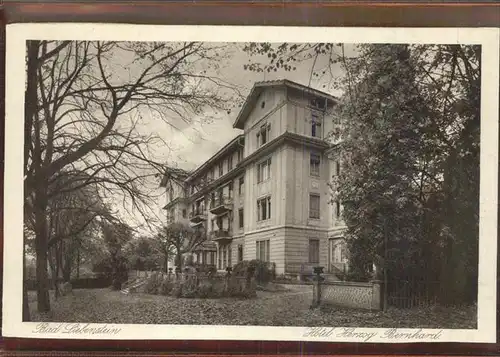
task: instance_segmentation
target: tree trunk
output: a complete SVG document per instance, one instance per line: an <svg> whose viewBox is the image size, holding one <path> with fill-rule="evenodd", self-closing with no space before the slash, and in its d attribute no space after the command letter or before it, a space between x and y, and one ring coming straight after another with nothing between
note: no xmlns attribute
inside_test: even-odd
<svg viewBox="0 0 500 357"><path fill-rule="evenodd" d="M54 263L50 265L52 277L52 283L54 290L55 294L55 298L56 300L59 296L58 281L57 282L58 275L56 267L57 266L57 262L54 262ZM51 260L49 256L49 263L50 261Z"/></svg>
<svg viewBox="0 0 500 357"><path fill-rule="evenodd" d="M36 255L36 266L37 288L37 307L39 312L46 312L50 311L49 283L48 274L48 233L47 210L48 202L47 198L46 185L39 181L35 198L35 231L36 241L35 245Z"/></svg>
<svg viewBox="0 0 500 357"><path fill-rule="evenodd" d="M76 270L76 278L79 279L80 262L80 248L78 245L77 249L77 253Z"/></svg>
<svg viewBox="0 0 500 357"><path fill-rule="evenodd" d="M30 314L28 298L28 293L26 265L26 259L24 254L23 257L23 309L22 314L23 312L22 319L24 321L30 321ZM24 244L24 249L26 249L25 246Z"/></svg>
<svg viewBox="0 0 500 357"><path fill-rule="evenodd" d="M180 247L176 247L176 253L177 267L178 269L182 269L183 262L182 261L182 253Z"/></svg>
<svg viewBox="0 0 500 357"><path fill-rule="evenodd" d="M38 212L37 211L36 218L38 228L36 234L36 266L37 288L37 307L39 312L46 312L50 311L49 285L47 263L48 241L46 216Z"/></svg>
<svg viewBox="0 0 500 357"><path fill-rule="evenodd" d="M166 250L165 253L165 261L164 265L165 273L168 273L168 250Z"/></svg>
<svg viewBox="0 0 500 357"><path fill-rule="evenodd" d="M65 282L69 282L71 277L71 250L70 252L71 246L70 248L66 247L66 251L64 251L64 241L61 241L61 250L60 254L61 268L63 280Z"/></svg>

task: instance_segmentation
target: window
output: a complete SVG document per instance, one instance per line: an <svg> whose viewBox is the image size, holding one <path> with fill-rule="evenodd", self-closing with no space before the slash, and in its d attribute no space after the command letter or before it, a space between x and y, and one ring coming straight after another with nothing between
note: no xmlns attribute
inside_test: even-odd
<svg viewBox="0 0 500 357"><path fill-rule="evenodd" d="M271 158L268 158L268 159L262 162L257 165L257 180L259 183L264 181L270 178L271 176Z"/></svg>
<svg viewBox="0 0 500 357"><path fill-rule="evenodd" d="M319 262L319 240L315 239L310 239L309 242L309 263L318 264Z"/></svg>
<svg viewBox="0 0 500 357"><path fill-rule="evenodd" d="M320 218L320 196L317 194L310 194L309 207L309 218L318 219Z"/></svg>
<svg viewBox="0 0 500 357"><path fill-rule="evenodd" d="M182 217L185 218L187 217L187 211L188 210L184 209L182 211Z"/></svg>
<svg viewBox="0 0 500 357"><path fill-rule="evenodd" d="M227 247L225 246L223 246L222 249L223 254L222 261L223 259L222 264L222 269L225 269L227 265L226 262L227 264Z"/></svg>
<svg viewBox="0 0 500 357"><path fill-rule="evenodd" d="M239 185L238 194L241 196L243 194L244 190L244 176L243 176L239 178Z"/></svg>
<svg viewBox="0 0 500 357"><path fill-rule="evenodd" d="M230 268L232 265L232 250L231 246L228 246L228 264L227 264Z"/></svg>
<svg viewBox="0 0 500 357"><path fill-rule="evenodd" d="M262 101L261 106L262 110L265 106L265 101Z"/></svg>
<svg viewBox="0 0 500 357"><path fill-rule="evenodd" d="M270 124L266 124L262 126L257 134L257 147L259 147L265 144L269 141L270 135Z"/></svg>
<svg viewBox="0 0 500 357"><path fill-rule="evenodd" d="M311 136L314 137L320 137L321 135L321 122L319 117L318 114L317 114L313 112L312 114L311 127Z"/></svg>
<svg viewBox="0 0 500 357"><path fill-rule="evenodd" d="M239 244L241 245L238 245L238 262L244 261L243 260L243 245Z"/></svg>
<svg viewBox="0 0 500 357"><path fill-rule="evenodd" d="M244 213L243 209L239 209L238 214L238 220L239 228L243 228L244 226Z"/></svg>
<svg viewBox="0 0 500 357"><path fill-rule="evenodd" d="M221 161L218 166L219 172L219 177L223 175L223 164Z"/></svg>
<svg viewBox="0 0 500 357"><path fill-rule="evenodd" d="M271 197L269 196L264 198L257 200L257 217L258 221L266 220L271 218Z"/></svg>
<svg viewBox="0 0 500 357"><path fill-rule="evenodd" d="M257 241L256 244L256 259L259 260L267 262L271 261L270 260L270 240L264 240L262 241Z"/></svg>
<svg viewBox="0 0 500 357"><path fill-rule="evenodd" d="M340 162L338 161L336 161L335 166L335 173L338 177L340 174Z"/></svg>
<svg viewBox="0 0 500 357"><path fill-rule="evenodd" d="M233 194L233 182L230 182L228 185L228 194L229 198L232 198Z"/></svg>
<svg viewBox="0 0 500 357"><path fill-rule="evenodd" d="M228 158L228 171L232 170L233 166L233 158L234 157L230 156Z"/></svg>
<svg viewBox="0 0 500 357"><path fill-rule="evenodd" d="M337 200L335 203L335 208L336 206L335 211L336 217L337 219L340 218L340 202Z"/></svg>
<svg viewBox="0 0 500 357"><path fill-rule="evenodd" d="M313 176L320 176L320 165L321 159L320 155L315 153L311 153L310 156L310 175Z"/></svg>

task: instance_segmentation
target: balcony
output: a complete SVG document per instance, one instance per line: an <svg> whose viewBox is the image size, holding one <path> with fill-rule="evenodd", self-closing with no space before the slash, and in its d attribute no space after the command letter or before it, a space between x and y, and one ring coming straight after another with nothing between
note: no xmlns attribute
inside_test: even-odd
<svg viewBox="0 0 500 357"><path fill-rule="evenodd" d="M216 251L217 249L217 248L214 241L209 240L205 240L195 248L194 247L193 252L212 251Z"/></svg>
<svg viewBox="0 0 500 357"><path fill-rule="evenodd" d="M220 196L214 200L210 203L210 212L215 215L221 215L231 210L233 206L233 199L229 197L224 196Z"/></svg>
<svg viewBox="0 0 500 357"><path fill-rule="evenodd" d="M201 209L197 209L197 210L190 212L189 217L191 222L194 223L198 223L206 220L207 219L207 215L206 211Z"/></svg>
<svg viewBox="0 0 500 357"><path fill-rule="evenodd" d="M229 230L225 229L218 229L211 232L210 233L210 237L212 241L216 241L216 242L224 244L229 242L232 240L232 236Z"/></svg>

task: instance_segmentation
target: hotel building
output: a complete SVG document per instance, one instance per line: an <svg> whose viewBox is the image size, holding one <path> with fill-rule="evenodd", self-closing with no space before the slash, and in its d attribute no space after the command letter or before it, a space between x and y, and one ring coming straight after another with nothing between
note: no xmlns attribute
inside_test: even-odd
<svg viewBox="0 0 500 357"><path fill-rule="evenodd" d="M334 273L344 269L347 262L342 237L344 226L340 218L340 202L331 202L331 190L327 182L340 171L340 163L335 151L335 145L327 138L334 129L334 113L337 99L330 95L288 80L256 82L233 125L241 130L240 134L194 171L180 175L180 179L170 180L166 174L162 183L167 193L166 213L168 223L181 221L207 230L207 240L193 252L195 261L207 264L215 264L220 271L243 260L257 259L275 263L277 274L296 274L302 271L311 271L313 266L323 266L328 271Z"/></svg>

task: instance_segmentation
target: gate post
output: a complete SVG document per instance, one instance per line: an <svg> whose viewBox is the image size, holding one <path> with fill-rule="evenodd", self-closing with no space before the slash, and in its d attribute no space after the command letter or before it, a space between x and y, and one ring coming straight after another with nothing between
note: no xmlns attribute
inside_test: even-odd
<svg viewBox="0 0 500 357"><path fill-rule="evenodd" d="M321 300L321 288L322 282L324 279L321 275L323 272L324 267L315 267L313 268L315 276L313 278L313 299L312 303L311 308L316 308L320 306Z"/></svg>
<svg viewBox="0 0 500 357"><path fill-rule="evenodd" d="M372 287L372 295L371 310L376 310L378 311L383 309L383 301L385 298L383 300L383 291L382 286L383 288L383 282L379 280L373 280L371 281Z"/></svg>

